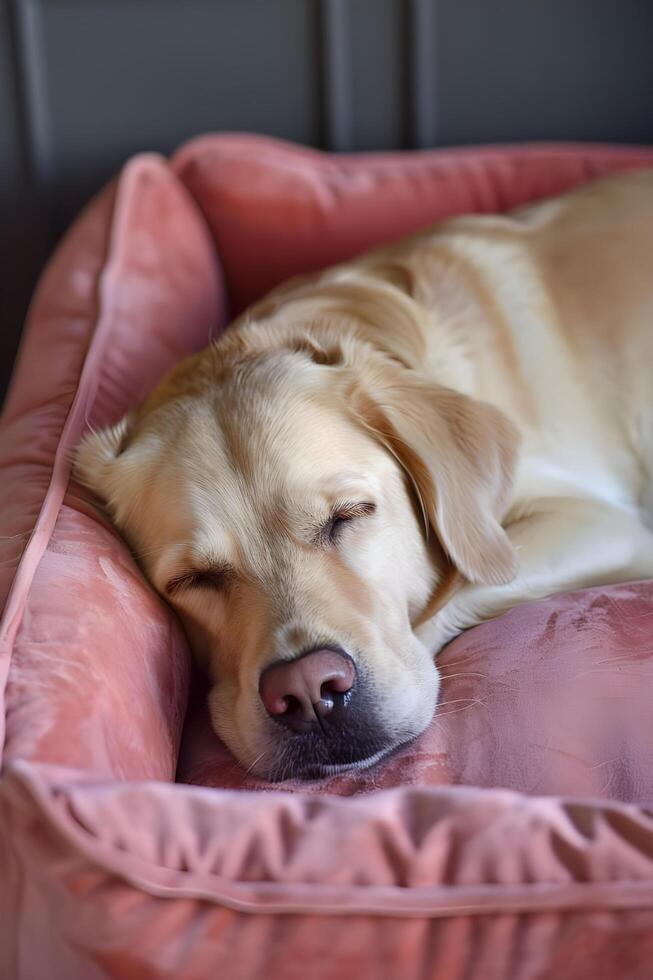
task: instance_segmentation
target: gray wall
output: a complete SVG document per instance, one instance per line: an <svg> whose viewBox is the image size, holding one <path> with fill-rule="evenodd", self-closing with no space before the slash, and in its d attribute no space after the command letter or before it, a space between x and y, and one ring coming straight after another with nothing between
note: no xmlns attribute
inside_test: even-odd
<svg viewBox="0 0 653 980"><path fill-rule="evenodd" d="M169 152L184 139L203 131L227 129L252 130L338 151L400 148L514 140L565 139L653 143L653 0L0 0L0 209L2 280L0 391L9 372L28 295L46 255L81 205L133 152L149 148Z"/></svg>

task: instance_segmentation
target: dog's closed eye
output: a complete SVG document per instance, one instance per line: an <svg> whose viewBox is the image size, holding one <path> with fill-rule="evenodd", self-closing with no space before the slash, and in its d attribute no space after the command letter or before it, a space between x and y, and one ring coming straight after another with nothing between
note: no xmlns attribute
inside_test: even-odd
<svg viewBox="0 0 653 980"><path fill-rule="evenodd" d="M165 590L170 597L188 589L195 588L207 589L217 592L226 592L233 582L235 575L233 568L225 564L215 564L202 569L188 569L176 575L167 582Z"/></svg>
<svg viewBox="0 0 653 980"><path fill-rule="evenodd" d="M347 525L362 517L369 516L375 512L377 506L371 502L360 502L358 503L348 503L338 506L331 515L328 521L319 529L319 544L335 544Z"/></svg>

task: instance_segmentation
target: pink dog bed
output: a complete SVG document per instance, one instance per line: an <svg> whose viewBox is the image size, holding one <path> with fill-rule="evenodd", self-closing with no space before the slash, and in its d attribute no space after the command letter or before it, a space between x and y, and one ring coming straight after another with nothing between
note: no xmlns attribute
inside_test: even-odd
<svg viewBox="0 0 653 980"><path fill-rule="evenodd" d="M495 211L558 192L601 173L653 164L653 149L576 146L513 147L339 158L261 138L225 135L195 139L169 162L153 155L137 157L85 211L51 259L34 300L0 433L0 584L6 603L0 633L0 688L3 692L4 747L0 799L0 975L8 980L198 978L347 978L515 980L542 978L649 978L653 953L653 661L653 582L584 591L524 606L455 640L441 656L444 703L429 732L382 767L327 783L266 786L248 779L208 728L200 688L187 703L191 671L184 635L169 609L148 587L121 540L69 477L71 452L86 428L115 420L184 354L203 347L237 311L287 276L331 263L457 212Z"/></svg>

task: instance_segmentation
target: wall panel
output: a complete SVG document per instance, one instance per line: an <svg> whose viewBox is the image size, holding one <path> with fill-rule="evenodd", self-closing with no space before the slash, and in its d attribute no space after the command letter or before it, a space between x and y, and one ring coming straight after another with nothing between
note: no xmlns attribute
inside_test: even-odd
<svg viewBox="0 0 653 980"><path fill-rule="evenodd" d="M168 152L189 136L208 130L251 130L343 152L529 139L571 139L653 142L653 2L649 0L295 0L0 0L0 214L3 296L0 347L0 387L6 379L25 305L44 256L82 204L134 151L151 149Z"/></svg>

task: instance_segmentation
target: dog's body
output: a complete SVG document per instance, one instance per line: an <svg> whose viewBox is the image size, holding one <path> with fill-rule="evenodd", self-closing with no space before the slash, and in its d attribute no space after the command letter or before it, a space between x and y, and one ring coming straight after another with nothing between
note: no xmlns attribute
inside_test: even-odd
<svg viewBox="0 0 653 980"><path fill-rule="evenodd" d="M597 182L567 196L501 217L464 217L324 273L282 287L236 322L217 345L180 366L133 415L113 429L88 438L80 450L77 473L106 500L154 584L179 608L196 651L213 673L212 713L216 729L241 759L264 776L317 775L350 765L367 765L427 726L438 696L432 655L455 634L524 601L568 589L653 576L653 171ZM286 731L288 700L295 704L283 667L318 647L330 698L315 703L341 709L331 730L315 715ZM360 708L344 708L354 690Z"/></svg>
<svg viewBox="0 0 653 980"><path fill-rule="evenodd" d="M520 455L503 523L519 553L519 572L511 584L499 588L464 585L426 628L431 641L437 648L457 633L522 601L573 588L653 575L653 214L653 174L645 173L596 183L562 199L524 209L507 219L481 217L452 222L428 238L425 254L442 234L445 257L441 266L432 263L432 308L437 321L427 338L431 377L503 410L520 432ZM439 336L444 331L456 354L442 364ZM442 303L445 277L449 277L450 310ZM460 295L467 297L460 311Z"/></svg>

